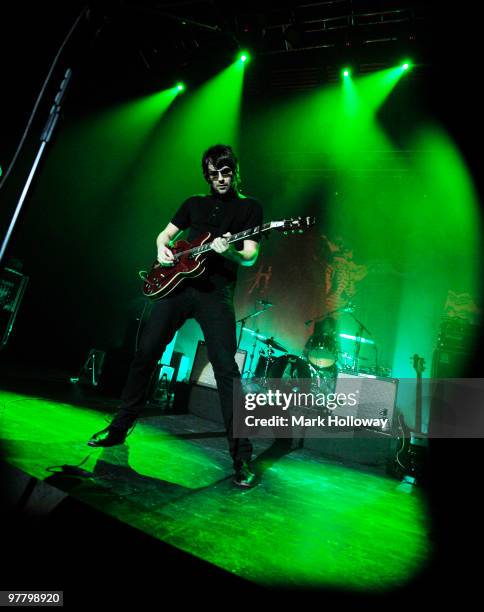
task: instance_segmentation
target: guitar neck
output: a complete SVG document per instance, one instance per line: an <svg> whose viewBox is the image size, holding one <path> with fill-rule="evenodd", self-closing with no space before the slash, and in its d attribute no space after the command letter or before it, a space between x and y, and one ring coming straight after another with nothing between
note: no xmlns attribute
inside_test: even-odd
<svg viewBox="0 0 484 612"><path fill-rule="evenodd" d="M415 429L417 433L422 433L422 377L421 373L417 373L416 397L416 402L415 425Z"/></svg>
<svg viewBox="0 0 484 612"><path fill-rule="evenodd" d="M270 222L261 226L257 226L244 231L233 235L228 239L228 243L233 243L260 234L269 230L271 226ZM188 254L192 256L201 254L205 252L211 251L211 242L206 244L195 247L176 254L180 257Z"/></svg>
<svg viewBox="0 0 484 612"><path fill-rule="evenodd" d="M425 369L425 362L424 358L415 353L413 357L413 366L415 370L417 379L416 384L416 399L415 422L415 427L416 433L422 433L422 374Z"/></svg>

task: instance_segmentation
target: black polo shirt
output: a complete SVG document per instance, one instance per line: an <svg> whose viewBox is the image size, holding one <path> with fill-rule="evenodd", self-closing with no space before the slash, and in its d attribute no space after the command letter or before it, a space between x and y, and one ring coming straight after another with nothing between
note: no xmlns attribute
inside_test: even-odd
<svg viewBox="0 0 484 612"><path fill-rule="evenodd" d="M207 233L211 232L211 239L222 235L227 232L234 234L257 226L261 226L263 221L262 208L258 201L249 197L244 197L232 191L223 196L213 195L198 195L188 198L181 206L170 221L181 230L189 229L187 240L192 241ZM231 284L235 285L239 265L221 255L214 252L209 255L207 262L207 272L201 280L211 279L217 286ZM244 240L234 243L234 247L238 250L242 250ZM260 241L260 236L254 236L249 239L256 241Z"/></svg>

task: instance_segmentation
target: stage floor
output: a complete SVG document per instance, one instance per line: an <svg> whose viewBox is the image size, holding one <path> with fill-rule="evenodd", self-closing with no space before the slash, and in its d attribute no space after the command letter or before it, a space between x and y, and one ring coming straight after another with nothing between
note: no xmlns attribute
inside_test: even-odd
<svg viewBox="0 0 484 612"><path fill-rule="evenodd" d="M432 554L428 533L431 528L425 496L421 490L405 486L395 479L326 459L307 449L277 451L271 440L255 440L255 470L261 477L260 485L243 492L232 485L232 470L224 435L219 424L188 414L147 416L141 419L124 445L107 449L92 449L85 444L92 433L106 426L107 414L92 408L92 402L67 403L47 397L22 394L17 391L0 391L0 433L6 461L39 480L62 487L66 480L53 473L61 465L80 466L92 474L84 477L67 476L69 495L152 536L243 578L266 586L295 586L335 588L358 592L390 591L411 582L427 564Z"/></svg>

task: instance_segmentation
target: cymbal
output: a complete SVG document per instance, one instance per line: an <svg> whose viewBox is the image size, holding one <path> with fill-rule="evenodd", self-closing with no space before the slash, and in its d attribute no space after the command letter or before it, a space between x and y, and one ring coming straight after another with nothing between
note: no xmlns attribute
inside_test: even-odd
<svg viewBox="0 0 484 612"><path fill-rule="evenodd" d="M271 337L263 340L261 340L261 342L278 350L284 352L288 352L288 350L274 339L275 338Z"/></svg>
<svg viewBox="0 0 484 612"><path fill-rule="evenodd" d="M252 335L257 337L259 339L266 339L266 337L261 334L260 334L254 330L251 329L246 327L243 327L243 330L248 332Z"/></svg>
<svg viewBox="0 0 484 612"><path fill-rule="evenodd" d="M243 327L243 330L248 332L252 335L256 337L259 341L268 346L270 346L275 349L284 352L289 352L286 348L279 343L272 337L269 338L247 327Z"/></svg>
<svg viewBox="0 0 484 612"><path fill-rule="evenodd" d="M360 342L364 344L374 344L376 343L372 340L367 338L361 337L359 338L356 336L344 333L339 333L339 336L343 338L351 340L356 341L359 339Z"/></svg>

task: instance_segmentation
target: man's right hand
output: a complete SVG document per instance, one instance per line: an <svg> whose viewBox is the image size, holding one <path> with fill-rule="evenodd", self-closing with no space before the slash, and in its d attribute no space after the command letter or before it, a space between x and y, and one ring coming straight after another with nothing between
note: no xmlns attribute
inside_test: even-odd
<svg viewBox="0 0 484 612"><path fill-rule="evenodd" d="M174 256L172 251L166 246L158 247L157 259L159 263L163 266L174 266Z"/></svg>

